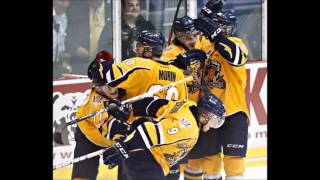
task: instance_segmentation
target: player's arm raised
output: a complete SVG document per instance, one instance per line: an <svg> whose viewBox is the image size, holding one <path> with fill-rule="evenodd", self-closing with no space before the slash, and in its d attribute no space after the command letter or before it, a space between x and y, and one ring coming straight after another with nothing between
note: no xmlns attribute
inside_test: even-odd
<svg viewBox="0 0 320 180"><path fill-rule="evenodd" d="M196 29L200 30L204 35L207 39L208 39L213 43L214 43L215 47L219 52L227 61L230 64L234 66L241 66L245 64L247 60L247 53L243 46L241 47L236 43L225 36L222 31L218 24L211 19L207 17L200 17L193 21L194 22Z"/></svg>

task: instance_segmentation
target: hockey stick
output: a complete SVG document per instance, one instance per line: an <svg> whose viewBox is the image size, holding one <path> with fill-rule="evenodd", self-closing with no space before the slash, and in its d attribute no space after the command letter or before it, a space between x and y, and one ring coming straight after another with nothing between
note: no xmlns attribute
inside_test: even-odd
<svg viewBox="0 0 320 180"><path fill-rule="evenodd" d="M121 104L125 104L133 102L144 98L147 97L153 96L155 94L171 87L173 87L180 84L188 82L193 80L193 77L191 76L188 77L183 79L169 84L153 90L134 97L130 99L122 101ZM64 125L57 128L53 135L53 141L59 144L63 144L62 137L62 130L68 126L80 122L89 118L108 111L107 107L106 109L102 109L100 110L81 117L77 119L71 120L73 121L68 122Z"/></svg>
<svg viewBox="0 0 320 180"><path fill-rule="evenodd" d="M70 77L84 79L89 79L89 77L85 75L70 74L68 74L64 73L64 74L61 75L64 77Z"/></svg>
<svg viewBox="0 0 320 180"><path fill-rule="evenodd" d="M173 82L158 89L156 89L132 98L121 102L123 104L130 103L143 98L151 96L155 94L171 87L173 87L179 84L185 83L194 79L192 78L194 77L190 76L188 77L183 79L179 81ZM108 148L103 149L78 157L71 161L58 164L53 166L53 170L67 166L76 163L101 155L110 147L106 147ZM84 118L84 117L88 118L90 114L80 118ZM99 112L101 112L101 110L99 111L98 111L91 114L96 114ZM102 110L106 110L107 109L102 109Z"/></svg>
<svg viewBox="0 0 320 180"><path fill-rule="evenodd" d="M173 31L173 29L174 23L177 17L180 7L180 6L182 2L182 0L179 0L176 11L174 17L172 25L169 33L168 42L168 47L170 45L172 37Z"/></svg>
<svg viewBox="0 0 320 180"><path fill-rule="evenodd" d="M153 90L142 94L131 98L123 101L121 103L122 105L136 101L144 98L147 97L153 96L155 94L162 91L180 84L188 82L194 79L192 78L194 77L190 76L188 77L183 79L175 82L173 82L169 84ZM104 112L107 112L108 109L106 108L107 109L102 109L98 111L94 112L79 118L71 121L67 123L66 123L64 127L80 122L88 118L95 116Z"/></svg>
<svg viewBox="0 0 320 180"><path fill-rule="evenodd" d="M75 158L71 161L66 162L55 165L53 165L53 170L55 170L63 167L68 166L72 164L80 162L97 156L102 155L105 151L109 149L111 147L107 147L107 148L102 149L85 155Z"/></svg>

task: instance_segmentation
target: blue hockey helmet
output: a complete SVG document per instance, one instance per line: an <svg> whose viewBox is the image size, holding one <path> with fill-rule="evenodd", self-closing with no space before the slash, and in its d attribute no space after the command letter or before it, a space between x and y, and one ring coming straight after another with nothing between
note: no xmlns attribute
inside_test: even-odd
<svg viewBox="0 0 320 180"><path fill-rule="evenodd" d="M136 40L136 41L141 43L145 45L145 51L149 47L153 49L153 55L156 57L160 57L162 54L163 49L165 48L166 40L162 33L152 30L145 30L141 32L140 32Z"/></svg>
<svg viewBox="0 0 320 180"><path fill-rule="evenodd" d="M89 79L91 79L94 86L101 86L107 83L106 76L107 71L112 67L113 60L109 58L102 57L101 54L102 53L98 53L96 58L90 64L87 71L87 76L88 74Z"/></svg>
<svg viewBox="0 0 320 180"><path fill-rule="evenodd" d="M199 101L198 102L198 108L199 118L202 116L205 120L206 121L201 123L206 124L209 122L214 126L211 127L216 128L217 128L221 127L225 120L225 111L226 113L225 107L223 103L218 97L211 93L209 93L202 97L201 97Z"/></svg>
<svg viewBox="0 0 320 180"><path fill-rule="evenodd" d="M193 19L191 17L187 16L184 16L180 18L176 18L176 20L174 22L173 26L173 30L175 33L178 32L188 32L195 31L195 27L193 23Z"/></svg>

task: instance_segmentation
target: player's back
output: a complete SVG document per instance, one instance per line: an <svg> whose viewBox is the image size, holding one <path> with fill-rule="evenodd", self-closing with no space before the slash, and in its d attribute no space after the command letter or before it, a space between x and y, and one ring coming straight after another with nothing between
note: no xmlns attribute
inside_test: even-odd
<svg viewBox="0 0 320 180"><path fill-rule="evenodd" d="M170 101L168 104L162 107L157 111L158 123L146 122L142 126L138 128L139 133L150 138L145 138L144 141L146 145L150 150L155 159L161 166L166 175L169 171L170 167L176 164L187 155L196 143L199 136L199 128L197 122L191 109L196 107L196 103L192 101Z"/></svg>
<svg viewBox="0 0 320 180"><path fill-rule="evenodd" d="M182 71L176 67L167 63L155 61L148 59L136 57L125 60L120 63L113 64L111 70L107 74L108 85L126 90L126 98L128 99L138 95L142 94L151 90L157 88L164 86L170 83L184 79L184 75ZM186 100L188 97L186 84L181 84L163 91L157 94L155 94L161 98L165 98L169 100Z"/></svg>

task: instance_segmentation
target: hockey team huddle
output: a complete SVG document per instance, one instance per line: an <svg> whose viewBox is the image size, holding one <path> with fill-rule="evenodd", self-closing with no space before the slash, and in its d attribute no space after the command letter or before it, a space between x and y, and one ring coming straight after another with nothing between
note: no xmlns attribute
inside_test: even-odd
<svg viewBox="0 0 320 180"><path fill-rule="evenodd" d="M178 180L180 176L187 180L222 180L221 172L223 167L227 180L244 178L249 116L245 98L246 72L245 64L247 60L248 51L241 39L233 36L237 23L237 18L229 11L222 11L223 0L210 0L202 9L196 20L186 16L175 19L173 26L174 38L170 45L166 47L166 40L161 33L153 30L146 30L141 32L136 39L136 57L124 60L116 64L106 51L99 52L88 68L88 76L92 81L92 88L85 102L79 108L76 115L78 118L105 108L108 111L92 117L78 123L75 134L76 145L74 151L74 157L79 157L101 149L106 149L103 154L104 163L110 168L118 167L118 180ZM93 180L97 178L99 163L99 156L73 164L72 180ZM185 83L180 83L153 95L128 103L120 103L126 100L169 84L183 80L191 76L192 80Z"/></svg>

